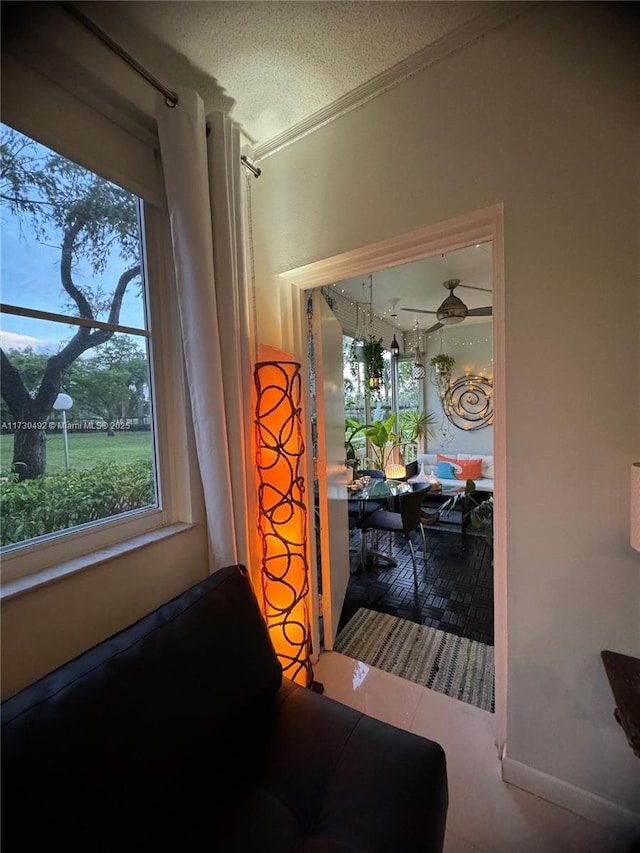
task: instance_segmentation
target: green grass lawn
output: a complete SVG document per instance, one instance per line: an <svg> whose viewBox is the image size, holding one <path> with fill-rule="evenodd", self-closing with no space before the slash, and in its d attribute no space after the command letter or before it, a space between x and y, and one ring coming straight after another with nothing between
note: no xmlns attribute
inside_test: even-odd
<svg viewBox="0 0 640 853"><path fill-rule="evenodd" d="M112 462L126 464L151 458L153 451L151 432L132 432L122 431L110 436L103 432L81 433L68 432L69 465L71 469L91 468L101 463ZM65 471L64 439L62 433L47 434L47 459L46 474L57 474ZM0 470L5 475L10 470L13 453L13 435L1 435L0 440Z"/></svg>

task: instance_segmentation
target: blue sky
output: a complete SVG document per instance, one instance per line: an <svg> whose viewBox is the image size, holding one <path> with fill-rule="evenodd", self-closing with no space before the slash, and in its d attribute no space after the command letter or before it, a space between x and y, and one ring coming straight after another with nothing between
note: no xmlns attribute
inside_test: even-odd
<svg viewBox="0 0 640 853"><path fill-rule="evenodd" d="M60 280L60 249L54 245L45 245L37 241L30 229L28 218L22 223L3 205L0 222L0 294L2 303L52 312L77 315L77 310L63 289ZM57 351L60 344L72 336L74 329L66 325L30 318L0 314L0 341L4 349L32 347L35 351L51 353ZM74 271L74 281L81 286L101 286L108 292L112 292L121 273L128 267L115 250L111 254L104 274L97 276L86 262L80 261ZM142 300L139 287L133 282L127 289L120 316L120 324L144 328ZM52 231L52 243L56 242ZM104 315L98 319L106 320Z"/></svg>

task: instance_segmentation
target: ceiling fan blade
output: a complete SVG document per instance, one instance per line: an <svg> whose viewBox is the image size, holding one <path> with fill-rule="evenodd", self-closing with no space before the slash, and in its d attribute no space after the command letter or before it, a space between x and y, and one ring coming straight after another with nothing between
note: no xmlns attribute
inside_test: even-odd
<svg viewBox="0 0 640 853"><path fill-rule="evenodd" d="M410 312L421 313L432 314L436 314L436 311L432 311L423 309L411 308L401 308L401 310Z"/></svg>
<svg viewBox="0 0 640 853"><path fill-rule="evenodd" d="M477 286L458 284L457 287L469 289L473 289L479 291L491 293L493 291L489 288L485 288Z"/></svg>
<svg viewBox="0 0 640 853"><path fill-rule="evenodd" d="M425 330L425 333L428 334L436 331L443 327L442 323L438 322L430 328Z"/></svg>
<svg viewBox="0 0 640 853"><path fill-rule="evenodd" d="M492 316L492 306L470 309L469 309L466 316Z"/></svg>

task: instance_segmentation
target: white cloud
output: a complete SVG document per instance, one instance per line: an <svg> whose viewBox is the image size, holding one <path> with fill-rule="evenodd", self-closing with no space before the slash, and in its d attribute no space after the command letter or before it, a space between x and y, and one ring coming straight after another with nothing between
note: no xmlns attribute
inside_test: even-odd
<svg viewBox="0 0 640 853"><path fill-rule="evenodd" d="M56 343L44 339L40 339L27 335L1 330L0 331L0 344L5 351L13 349L22 350L31 347L35 352L44 353L51 353L55 352L57 347Z"/></svg>

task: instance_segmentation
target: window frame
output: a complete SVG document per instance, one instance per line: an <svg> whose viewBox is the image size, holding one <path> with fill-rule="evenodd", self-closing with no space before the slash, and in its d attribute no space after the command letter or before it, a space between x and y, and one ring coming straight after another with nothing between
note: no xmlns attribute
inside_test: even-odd
<svg viewBox="0 0 640 853"><path fill-rule="evenodd" d="M107 174L107 178L140 198L141 249L146 291L145 308L147 318L149 370L153 404L152 408L157 506L135 510L79 527L63 530L10 548L1 555L0 595L4 596L18 582L22 590L26 578L37 586L45 574L48 579L103 562L107 554L139 547L150 535L172 535L181 527L195 523L193 485L188 462L192 453L186 416L188 406L173 273L169 220L165 205L158 206L156 194L141 194L140 185L133 187L119 175L117 179ZM4 116L4 122L86 168L97 171L64 146L53 146L45 134L40 138Z"/></svg>

